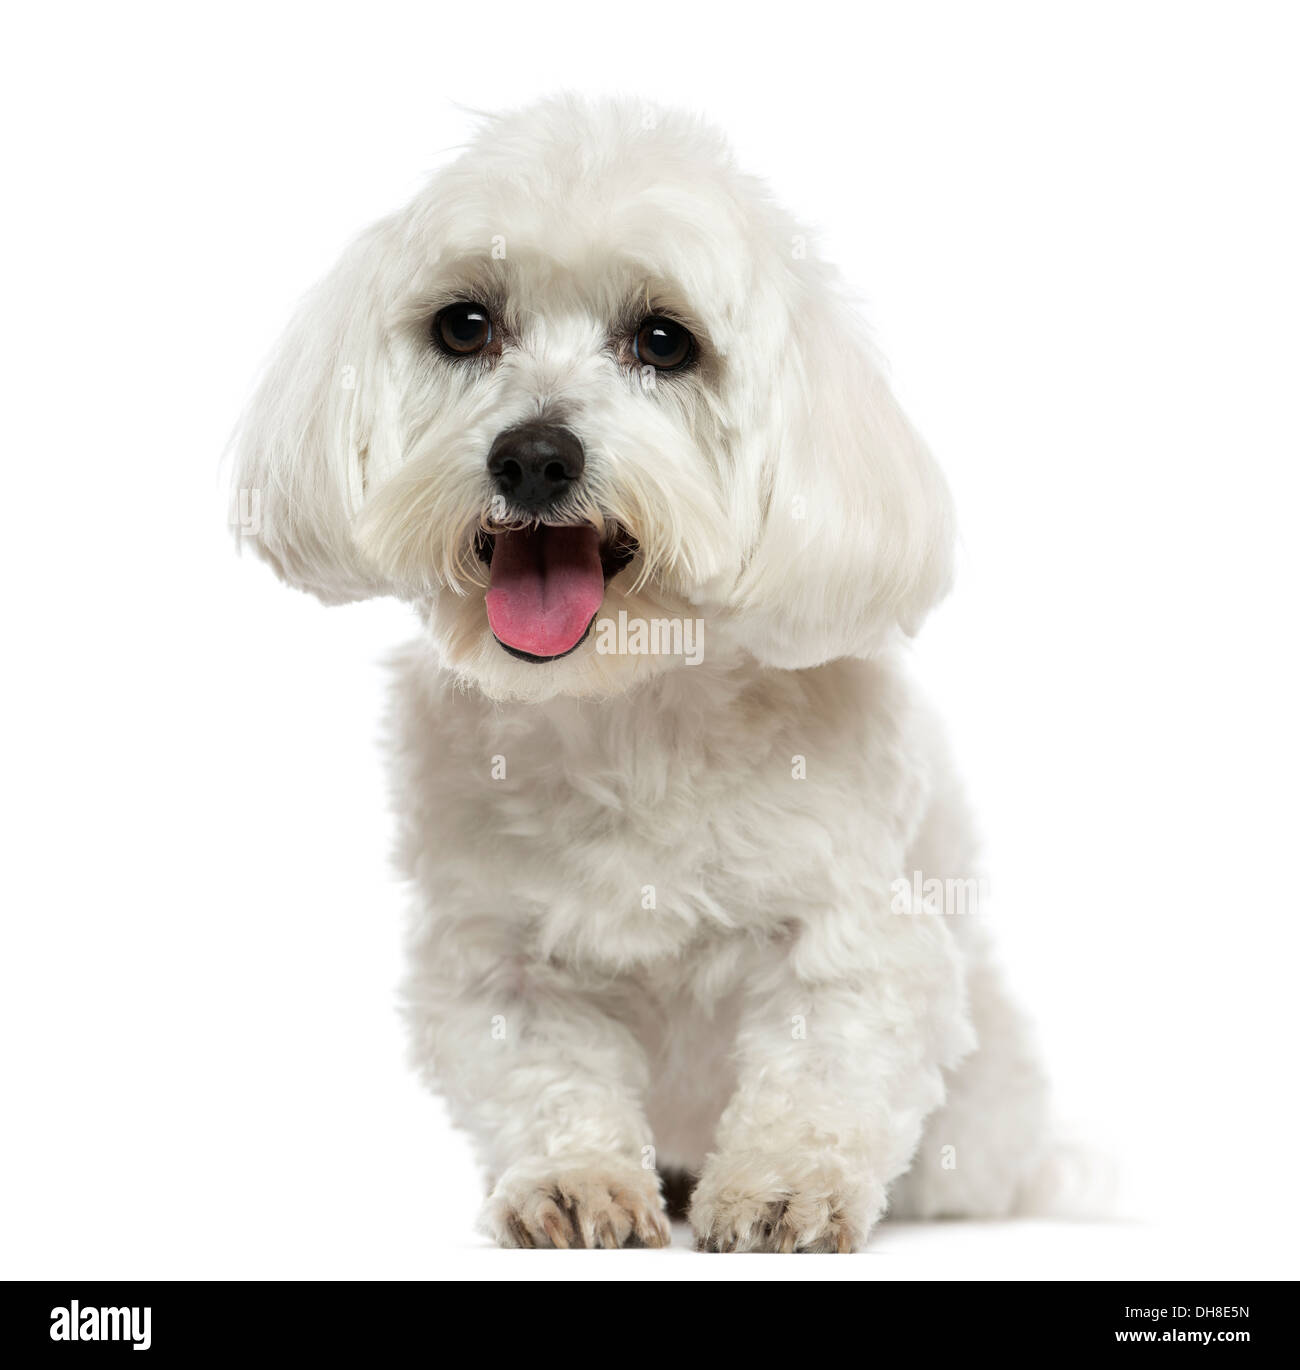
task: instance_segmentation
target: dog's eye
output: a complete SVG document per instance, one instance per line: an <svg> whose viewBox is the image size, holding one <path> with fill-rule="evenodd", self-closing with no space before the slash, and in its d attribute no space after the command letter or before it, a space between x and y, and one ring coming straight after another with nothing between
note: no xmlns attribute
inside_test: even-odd
<svg viewBox="0 0 1300 1370"><path fill-rule="evenodd" d="M434 340L448 355L460 357L473 355L482 351L492 339L493 329L490 315L484 307L470 302L461 302L443 309L435 318L432 330Z"/></svg>
<svg viewBox="0 0 1300 1370"><path fill-rule="evenodd" d="M690 332L678 323L660 316L650 316L641 323L633 339L633 350L636 360L660 370L672 370L680 368L694 358L695 342Z"/></svg>

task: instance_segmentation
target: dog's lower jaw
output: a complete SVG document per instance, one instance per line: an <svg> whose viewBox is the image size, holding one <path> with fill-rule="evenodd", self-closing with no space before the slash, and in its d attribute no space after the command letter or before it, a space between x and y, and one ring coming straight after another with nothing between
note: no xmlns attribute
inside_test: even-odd
<svg viewBox="0 0 1300 1370"><path fill-rule="evenodd" d="M575 653L586 641L596 620L596 615L593 615L581 637L574 645L563 652L548 656L542 656L530 653L512 646L496 637L497 643L511 656L517 659L536 664L544 664L562 659Z"/></svg>

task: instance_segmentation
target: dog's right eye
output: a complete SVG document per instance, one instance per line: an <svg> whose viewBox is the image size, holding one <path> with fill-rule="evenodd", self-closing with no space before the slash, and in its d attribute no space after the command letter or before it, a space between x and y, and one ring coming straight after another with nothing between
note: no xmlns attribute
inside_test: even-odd
<svg viewBox="0 0 1300 1370"><path fill-rule="evenodd" d="M441 310L433 321L432 334L435 343L448 355L456 357L472 356L482 351L492 339L493 331L491 318L485 307L469 302L460 302Z"/></svg>

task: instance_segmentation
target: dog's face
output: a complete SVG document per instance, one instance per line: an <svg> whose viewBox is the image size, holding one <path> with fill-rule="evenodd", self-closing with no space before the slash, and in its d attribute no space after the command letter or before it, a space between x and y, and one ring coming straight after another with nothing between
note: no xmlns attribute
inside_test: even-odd
<svg viewBox="0 0 1300 1370"><path fill-rule="evenodd" d="M900 628L911 632L948 583L951 533L946 490L929 456L898 409L828 270L812 258L800 231L695 121L630 107L554 100L497 121L405 211L368 231L302 308L265 377L238 436L236 484L255 545L287 580L332 601L390 592L420 605L444 664L497 698L612 692L692 658L640 644L678 645L682 638L634 628L678 620L702 650L742 647L768 666L799 667L879 649Z"/></svg>

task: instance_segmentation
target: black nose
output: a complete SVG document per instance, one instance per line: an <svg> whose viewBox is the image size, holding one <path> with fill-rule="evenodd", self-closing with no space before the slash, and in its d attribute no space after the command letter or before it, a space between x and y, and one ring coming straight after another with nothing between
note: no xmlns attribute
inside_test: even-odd
<svg viewBox="0 0 1300 1370"><path fill-rule="evenodd" d="M559 501L584 470L584 454L580 440L566 428L546 423L530 423L502 432L494 441L487 462L488 470L498 491L519 509L540 510Z"/></svg>

